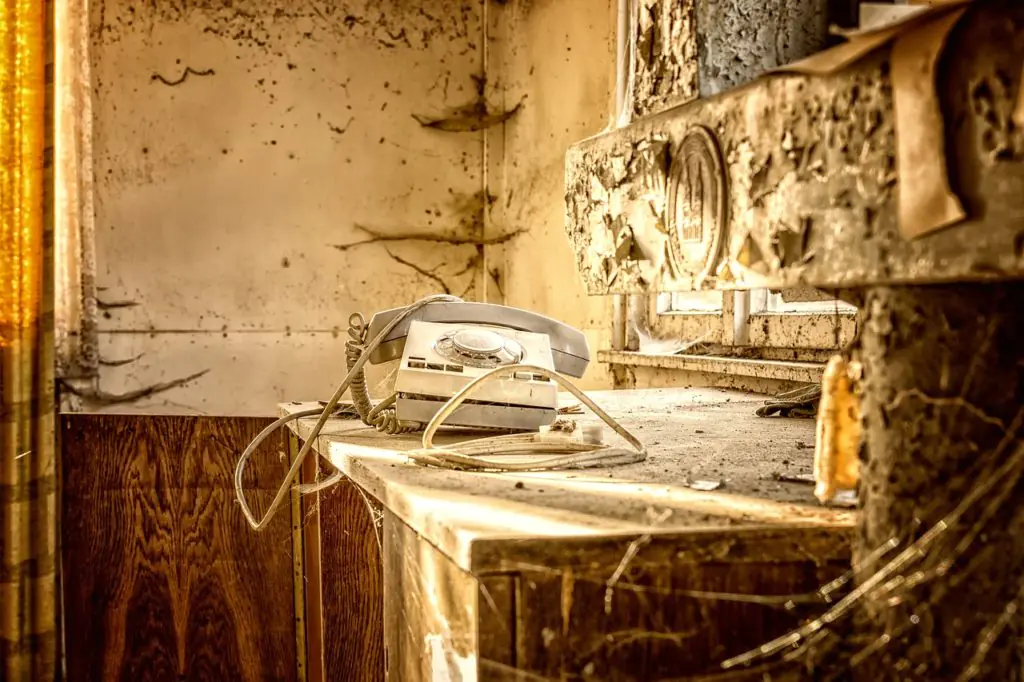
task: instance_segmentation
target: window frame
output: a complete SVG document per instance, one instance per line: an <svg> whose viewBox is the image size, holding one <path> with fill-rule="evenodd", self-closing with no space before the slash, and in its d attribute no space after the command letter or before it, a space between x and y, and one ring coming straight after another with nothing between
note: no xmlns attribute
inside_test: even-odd
<svg viewBox="0 0 1024 682"><path fill-rule="evenodd" d="M726 334L725 314L727 294L732 292L723 292L723 304L721 310L684 310L671 308L671 293L648 296L648 320L651 333L658 337L727 345L725 340Z"/></svg>
<svg viewBox="0 0 1024 682"><path fill-rule="evenodd" d="M722 307L720 311L689 310L671 308L671 294L660 294L649 297L648 318L650 333L659 338L668 338L750 348L814 350L839 350L849 345L856 335L857 309L836 299L822 300L819 305L796 304L780 310L769 304L770 292L766 288L743 291L722 290ZM826 310L829 304L835 308L831 313Z"/></svg>

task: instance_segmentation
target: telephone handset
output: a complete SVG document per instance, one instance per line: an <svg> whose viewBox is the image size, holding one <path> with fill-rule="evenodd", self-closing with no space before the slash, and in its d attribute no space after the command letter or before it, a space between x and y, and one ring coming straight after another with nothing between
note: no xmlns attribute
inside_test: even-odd
<svg viewBox="0 0 1024 682"><path fill-rule="evenodd" d="M586 338L580 331L547 317L524 310L492 304L446 300L423 306L394 326L367 358L372 365L400 359L394 395L372 410L361 371L353 383L353 399L364 421L392 433L415 430L428 423L446 402L474 378L501 366L527 364L578 378L585 372L590 356ZM529 431L553 422L557 412L557 386L543 375L515 371L508 376L482 385L472 398L461 404L446 421L447 425ZM400 308L376 313L365 328L358 330L361 340L374 339L406 309ZM358 355L355 345L349 356L350 369Z"/></svg>
<svg viewBox="0 0 1024 682"><path fill-rule="evenodd" d="M415 321L498 327L547 335L556 372L576 378L582 377L589 363L589 349L586 338L583 333L563 323L536 313L503 305L472 302L441 302L424 307L397 325L370 356L369 362L375 365L402 357L410 326ZM367 332L368 338L373 338L396 316L405 308L396 308L376 313L370 320Z"/></svg>

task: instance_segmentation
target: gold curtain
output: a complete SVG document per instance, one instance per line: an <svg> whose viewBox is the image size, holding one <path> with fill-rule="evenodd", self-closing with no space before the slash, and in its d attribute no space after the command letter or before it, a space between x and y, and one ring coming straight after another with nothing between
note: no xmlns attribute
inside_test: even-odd
<svg viewBox="0 0 1024 682"><path fill-rule="evenodd" d="M49 681L58 677L58 465L54 439L53 303L52 80L52 4L41 0L0 0L0 682Z"/></svg>

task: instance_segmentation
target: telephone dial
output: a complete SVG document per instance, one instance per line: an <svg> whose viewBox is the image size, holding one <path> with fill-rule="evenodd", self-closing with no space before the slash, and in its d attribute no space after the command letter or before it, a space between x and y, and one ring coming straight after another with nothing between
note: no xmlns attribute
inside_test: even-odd
<svg viewBox="0 0 1024 682"><path fill-rule="evenodd" d="M408 314L408 307L376 312L367 325L360 314L351 316L347 356L350 372L363 352L368 351L370 365L399 360L394 394L375 406L371 404L362 371L358 369L351 385L353 401L363 421L389 433L414 431L426 425L451 398L474 379L501 366L527 364L577 378L583 375L589 363L589 350L585 335L572 327L536 313L500 305L460 301L454 298L430 303ZM557 416L557 386L549 378L531 371L517 371L483 385L445 420L446 425L531 432L551 423ZM391 325L391 329L370 349L366 340L375 339ZM402 313L407 316L393 324Z"/></svg>

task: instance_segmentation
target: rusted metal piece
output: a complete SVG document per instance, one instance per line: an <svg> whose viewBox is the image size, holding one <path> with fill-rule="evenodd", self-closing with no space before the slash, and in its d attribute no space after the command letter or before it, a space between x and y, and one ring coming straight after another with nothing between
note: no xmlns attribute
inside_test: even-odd
<svg viewBox="0 0 1024 682"><path fill-rule="evenodd" d="M745 87L658 114L576 145L567 153L567 231L589 294L766 287L785 288L806 285L829 289L895 284L1001 280L1024 277L1024 214L1018 197L1024 196L1024 130L1012 123L1022 79L1021 64L1024 59L1024 8L1009 2L975 2L949 36L937 67L938 95L946 130L946 151L950 184L967 211L965 222L910 240L899 232L897 209L899 185L889 47L883 46L830 76L775 73ZM670 172L661 180L651 171L663 166L644 162L653 144L666 151L670 165L688 136L701 129L711 132L724 157L727 217L718 235L723 247L708 277L701 279L699 267L674 273L668 256L649 247L663 240L669 253L674 233L646 207L664 205L679 186ZM711 199L712 188L702 187L704 201ZM705 229L715 230L713 221L704 221Z"/></svg>

